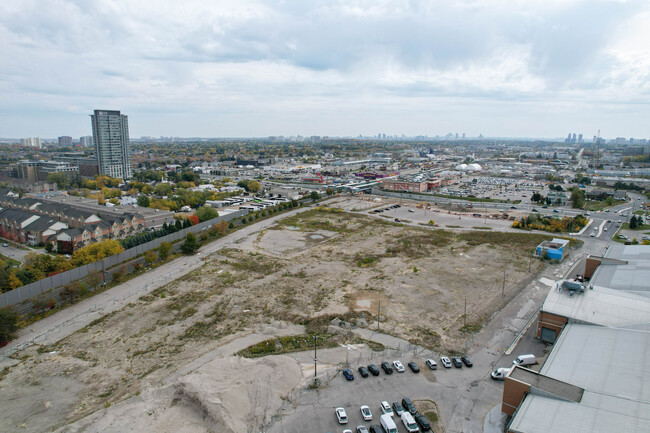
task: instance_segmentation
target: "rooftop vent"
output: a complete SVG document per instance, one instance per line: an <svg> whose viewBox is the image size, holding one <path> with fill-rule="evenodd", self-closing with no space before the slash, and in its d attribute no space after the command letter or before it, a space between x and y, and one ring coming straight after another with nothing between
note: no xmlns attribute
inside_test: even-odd
<svg viewBox="0 0 650 433"><path fill-rule="evenodd" d="M583 293L585 290L585 286L579 282L571 281L563 281L559 286L559 291L567 290L569 294L569 296L573 296L577 293Z"/></svg>

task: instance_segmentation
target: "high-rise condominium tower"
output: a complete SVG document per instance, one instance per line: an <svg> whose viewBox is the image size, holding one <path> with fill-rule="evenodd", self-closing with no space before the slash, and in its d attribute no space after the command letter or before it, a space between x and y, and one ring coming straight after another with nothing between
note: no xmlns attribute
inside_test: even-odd
<svg viewBox="0 0 650 433"><path fill-rule="evenodd" d="M129 139L128 122L128 117L125 115L121 115L120 111L99 110L95 110L91 116L93 136L96 152L97 162L100 175L105 175L118 178L126 179L132 177L132 170Z"/></svg>

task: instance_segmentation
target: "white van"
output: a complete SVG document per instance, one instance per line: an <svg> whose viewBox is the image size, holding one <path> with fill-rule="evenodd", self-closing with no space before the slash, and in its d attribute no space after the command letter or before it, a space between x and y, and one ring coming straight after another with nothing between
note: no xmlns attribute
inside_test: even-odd
<svg viewBox="0 0 650 433"><path fill-rule="evenodd" d="M396 425L391 416L387 414L382 414L380 418L380 423L385 433L398 433L398 430Z"/></svg>
<svg viewBox="0 0 650 433"><path fill-rule="evenodd" d="M410 412L404 411L401 416L401 419L404 425L409 433L418 432L420 431L413 417Z"/></svg>
<svg viewBox="0 0 650 433"><path fill-rule="evenodd" d="M526 354L524 355L519 355L513 362L514 365L518 365L522 366L527 365L532 365L536 363L536 357L532 354Z"/></svg>
<svg viewBox="0 0 650 433"><path fill-rule="evenodd" d="M510 372L510 368L498 368L498 369L492 372L491 374L491 378L495 380L501 380L501 381L505 380L506 375Z"/></svg>

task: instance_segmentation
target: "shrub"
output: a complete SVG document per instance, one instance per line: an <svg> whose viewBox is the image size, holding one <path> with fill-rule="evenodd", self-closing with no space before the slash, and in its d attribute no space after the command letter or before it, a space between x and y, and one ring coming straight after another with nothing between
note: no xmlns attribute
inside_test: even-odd
<svg viewBox="0 0 650 433"><path fill-rule="evenodd" d="M198 250L199 246L196 235L190 232L187 235L185 240L181 246L181 251L185 254L189 255L193 254Z"/></svg>

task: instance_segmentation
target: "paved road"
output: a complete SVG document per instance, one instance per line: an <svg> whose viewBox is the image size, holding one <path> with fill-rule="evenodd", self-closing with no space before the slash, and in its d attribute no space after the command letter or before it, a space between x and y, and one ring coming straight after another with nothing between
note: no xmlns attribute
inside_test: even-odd
<svg viewBox="0 0 650 433"><path fill-rule="evenodd" d="M145 273L122 284L67 308L18 331L18 337L0 350L0 367L12 362L11 358L5 358L14 352L34 343L43 344L51 344L67 336L84 327L93 320L111 312L119 309L143 295L202 266L205 263L201 259L221 249L234 246L248 236L258 232L272 225L278 220L309 209L305 207L280 214L254 224L242 228L231 234L216 240L201 248L195 256L183 256L150 272Z"/></svg>
<svg viewBox="0 0 650 433"><path fill-rule="evenodd" d="M11 258L18 261L23 262L26 255L33 252L40 254L45 254L45 250L38 250L32 249L27 247L19 248L11 243L8 243L3 239L0 239L0 249L0 254ZM6 242L7 246L1 246Z"/></svg>

